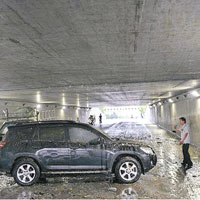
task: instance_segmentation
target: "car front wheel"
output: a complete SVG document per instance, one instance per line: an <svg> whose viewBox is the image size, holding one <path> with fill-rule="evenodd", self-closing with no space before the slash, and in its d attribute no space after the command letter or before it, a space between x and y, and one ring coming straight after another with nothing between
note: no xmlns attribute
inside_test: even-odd
<svg viewBox="0 0 200 200"><path fill-rule="evenodd" d="M16 182L17 183L22 186L30 186L37 182L39 180L40 174L40 169L38 165L31 159L24 159L19 161L15 164L15 165L13 169L13 176Z"/></svg>
<svg viewBox="0 0 200 200"><path fill-rule="evenodd" d="M119 182L127 184L136 182L140 177L141 175L141 167L139 162L135 159L131 157L125 157L118 161L115 169L115 173L116 177Z"/></svg>

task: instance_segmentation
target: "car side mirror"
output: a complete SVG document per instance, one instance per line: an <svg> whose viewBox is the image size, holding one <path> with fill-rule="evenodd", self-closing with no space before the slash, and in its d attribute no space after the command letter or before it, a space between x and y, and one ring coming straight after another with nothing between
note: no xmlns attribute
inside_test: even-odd
<svg viewBox="0 0 200 200"><path fill-rule="evenodd" d="M100 137L99 140L100 144L104 144L105 140L104 138Z"/></svg>
<svg viewBox="0 0 200 200"><path fill-rule="evenodd" d="M104 143L104 139L100 137L95 139L90 141L89 143L90 145L94 145L103 144Z"/></svg>

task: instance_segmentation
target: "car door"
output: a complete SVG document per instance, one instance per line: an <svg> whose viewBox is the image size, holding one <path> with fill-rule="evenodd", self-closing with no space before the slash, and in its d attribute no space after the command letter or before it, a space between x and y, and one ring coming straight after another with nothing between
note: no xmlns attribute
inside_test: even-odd
<svg viewBox="0 0 200 200"><path fill-rule="evenodd" d="M40 125L39 128L39 140L40 148L36 153L39 157L43 164L47 169L56 170L63 170L67 169L68 161L70 157L70 152L66 142L66 127L62 125Z"/></svg>
<svg viewBox="0 0 200 200"><path fill-rule="evenodd" d="M100 143L98 144L90 144L91 141L96 141L102 137L97 133L97 131L87 126L77 124L75 125L68 126L68 136L70 152L71 157L69 161L69 168L73 169L86 170L100 170L105 169L105 162L104 155L105 157L104 145Z"/></svg>

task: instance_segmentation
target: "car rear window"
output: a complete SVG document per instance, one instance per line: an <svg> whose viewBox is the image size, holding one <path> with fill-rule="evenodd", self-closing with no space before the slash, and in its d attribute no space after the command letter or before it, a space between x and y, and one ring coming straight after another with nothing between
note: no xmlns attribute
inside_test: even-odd
<svg viewBox="0 0 200 200"><path fill-rule="evenodd" d="M3 141L3 142L7 140L8 136L7 135L9 134L3 134L5 135L1 135L1 141Z"/></svg>
<svg viewBox="0 0 200 200"><path fill-rule="evenodd" d="M1 134L4 135L8 132L8 127L4 127L6 128L3 128Z"/></svg>
<svg viewBox="0 0 200 200"><path fill-rule="evenodd" d="M8 129L5 134L1 135L2 136L2 140L0 141L8 141L10 136L11 135L13 135L9 133L12 133L14 130L14 128L9 128L8 126Z"/></svg>

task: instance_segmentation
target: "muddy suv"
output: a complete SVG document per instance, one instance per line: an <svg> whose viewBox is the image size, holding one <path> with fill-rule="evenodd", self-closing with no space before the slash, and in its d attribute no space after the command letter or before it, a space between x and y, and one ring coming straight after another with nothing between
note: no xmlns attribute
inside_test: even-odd
<svg viewBox="0 0 200 200"><path fill-rule="evenodd" d="M72 121L47 121L43 122L28 122L18 123L12 126L9 126L6 134L0 144L0 172L12 175L18 184L24 186L29 186L37 182L41 177L45 177L51 175L65 175L90 174L105 173L115 175L117 180L122 183L132 183L137 181L140 177L142 172L144 174L156 165L157 159L155 154L151 147L129 141L114 141L101 131L90 125L81 123L76 123Z"/></svg>

